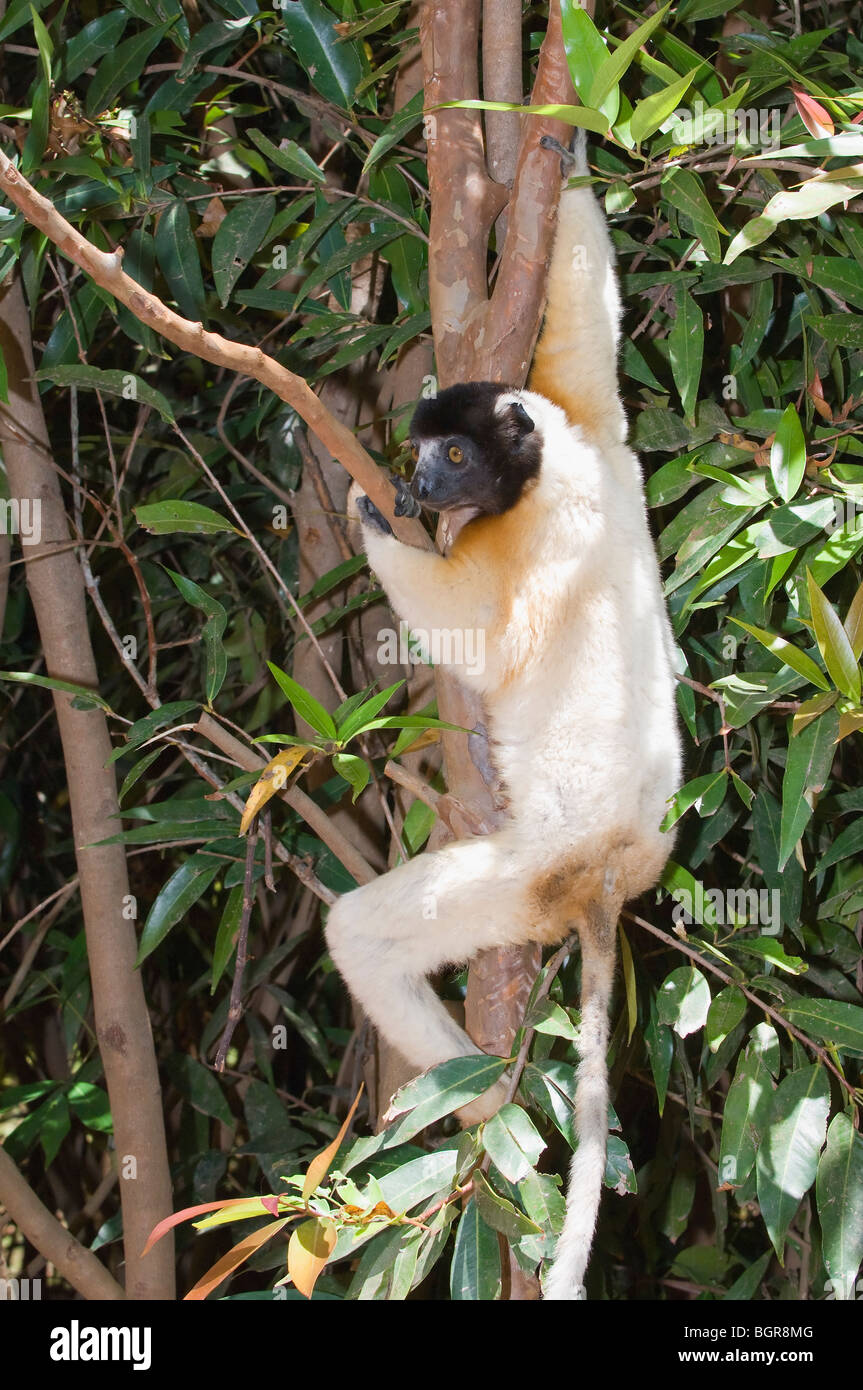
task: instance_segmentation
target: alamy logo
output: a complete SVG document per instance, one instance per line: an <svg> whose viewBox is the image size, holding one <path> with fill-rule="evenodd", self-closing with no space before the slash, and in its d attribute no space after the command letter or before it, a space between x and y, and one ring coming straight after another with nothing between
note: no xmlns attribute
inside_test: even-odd
<svg viewBox="0 0 863 1390"><path fill-rule="evenodd" d="M695 893L683 888L674 888L675 905L672 911L672 919L676 925L690 925L694 922L705 922L710 925L739 926L747 924L758 925L764 935L778 935L781 926L780 889L737 889L721 890L717 888L706 890L696 881Z"/></svg>
<svg viewBox="0 0 863 1390"><path fill-rule="evenodd" d="M0 534L15 534L20 536L22 545L40 544L41 538L41 498L22 498L0 499Z"/></svg>
<svg viewBox="0 0 863 1390"><path fill-rule="evenodd" d="M72 1321L69 1327L56 1327L51 1330L50 1358L55 1361L133 1362L133 1370L148 1370L151 1365L151 1329L147 1327L109 1327L81 1326L77 1319Z"/></svg>
<svg viewBox="0 0 863 1390"><path fill-rule="evenodd" d="M485 630L481 628L449 629L425 629L413 628L401 620L397 634L393 629L382 629L377 633L378 643L377 660L382 665L431 663L437 666L461 666L473 674L481 674L485 669Z"/></svg>

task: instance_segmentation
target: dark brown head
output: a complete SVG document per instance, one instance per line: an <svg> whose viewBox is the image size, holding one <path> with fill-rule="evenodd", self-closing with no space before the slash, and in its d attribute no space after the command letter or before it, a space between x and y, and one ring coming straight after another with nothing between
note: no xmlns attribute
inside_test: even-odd
<svg viewBox="0 0 863 1390"><path fill-rule="evenodd" d="M542 443L531 416L520 401L510 399L513 389L492 383L466 383L447 388L434 398L420 401L413 416L409 437L416 466L411 484L412 495L425 507L436 512L465 507L475 508L477 515L499 515L517 504L526 486L539 475Z"/></svg>

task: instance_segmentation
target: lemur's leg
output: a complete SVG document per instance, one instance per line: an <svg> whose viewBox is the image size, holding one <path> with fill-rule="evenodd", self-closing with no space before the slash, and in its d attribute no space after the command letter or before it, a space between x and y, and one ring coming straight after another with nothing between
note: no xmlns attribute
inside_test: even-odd
<svg viewBox="0 0 863 1390"><path fill-rule="evenodd" d="M624 413L618 398L617 353L620 336L621 303L614 270L614 254L604 214L591 188L564 188L560 199L556 240L549 276L545 323L535 354L529 387L564 407L572 423L613 442L623 442L626 430ZM582 177L589 173L583 139L578 138L572 156L556 142L542 142L574 167L565 171Z"/></svg>
<svg viewBox="0 0 863 1390"><path fill-rule="evenodd" d="M325 934L334 961L353 994L388 1041L421 1070L457 1056L481 1052L446 1010L425 978L446 964L464 961L482 949L530 940L536 918L529 908L525 864L511 853L511 842L505 830L489 836L455 843L440 851L419 856L381 878L340 898L330 911ZM480 1102L460 1113L469 1124L494 1112L504 1100L505 1086L500 1082Z"/></svg>

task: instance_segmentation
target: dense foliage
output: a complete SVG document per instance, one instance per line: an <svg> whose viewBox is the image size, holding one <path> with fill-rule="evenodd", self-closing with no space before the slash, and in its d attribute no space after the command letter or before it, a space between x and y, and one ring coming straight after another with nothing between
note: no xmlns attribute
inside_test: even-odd
<svg viewBox="0 0 863 1390"><path fill-rule="evenodd" d="M863 1249L863 1145L857 1128L863 1031L863 791L860 780L863 541L863 130L862 47L846 5L808 5L797 33L794 8L686 0L648 19L617 3L597 17L565 4L564 29L574 82L594 131L591 159L613 228L627 313L621 372L633 443L641 455L678 649L687 779L669 814L679 837L660 889L625 915L610 1059L614 1100L605 1195L589 1282L592 1297L852 1298ZM403 1092L388 1130L344 1143L302 1183L308 1161L335 1139L363 1066L347 1000L324 951L316 900L278 859L275 897L265 891L266 852L258 842L245 1013L220 1076L211 1061L226 1022L247 855L236 802L218 798L183 754L202 705L252 735L296 736L314 770L299 781L321 806L376 805L385 758L411 741L379 726L403 692L357 711L333 692L325 710L284 675L307 640L290 599L311 613L345 689L363 693L361 615L380 595L354 558L303 586L304 531L291 509L310 457L297 417L269 392L168 347L8 208L0 207L0 279L15 266L26 291L51 440L103 612L91 612L103 697L112 713L146 984L165 1091L177 1207L271 1191L205 1221L230 1232L184 1239L186 1285L254 1228L241 1273L219 1292L266 1291L282 1278L292 1229L291 1274L301 1289L325 1268L314 1297L492 1299L510 1284L501 1233L526 1274L548 1253L561 1220L577 1051L577 952L538 985L526 1023L535 1030L518 1102L463 1136L444 1117L504 1069L495 1059L449 1063ZM316 387L340 378L381 464L402 467L406 410L386 403L386 374L406 346L428 338L428 204L420 93L394 111L394 81L417 50L405 4L295 0L266 12L243 0L180 7L176 0L119 0L114 8L13 0L4 14L0 139L34 184L97 246L124 248L126 271L189 319L270 352ZM98 1248L117 1238L118 1217L82 1211L102 1175L111 1123L92 1026L81 911L74 891L27 920L0 956L4 1010L2 1140L52 1207L62 1203L82 1239ZM56 894L75 874L63 774L22 566L13 567L2 642L3 693L0 884L7 929ZM295 811L274 801L273 836L335 893L353 881ZM542 5L524 14L526 86L546 24ZM408 853L421 851L433 816L417 802L404 825ZM256 778L215 762L244 800ZM40 931L37 954L24 979L17 967Z"/></svg>

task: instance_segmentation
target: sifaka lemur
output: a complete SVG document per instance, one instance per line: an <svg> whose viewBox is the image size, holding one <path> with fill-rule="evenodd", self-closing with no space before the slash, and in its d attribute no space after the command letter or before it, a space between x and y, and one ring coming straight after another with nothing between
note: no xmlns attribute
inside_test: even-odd
<svg viewBox="0 0 863 1390"><path fill-rule="evenodd" d="M482 692L494 758L508 797L507 821L498 831L424 853L336 902L325 930L333 960L360 1004L390 1043L419 1069L480 1051L440 1003L426 977L487 948L559 943L576 929L581 953L581 1011L575 1115L578 1145L571 1164L565 1224L542 1287L546 1299L580 1299L605 1170L608 1092L606 1054L620 906L657 882L673 842L659 827L681 774L671 634L647 520L639 462L626 444L626 425L617 380L620 303L606 221L589 186L562 192L543 329L526 391L489 383L458 384L419 404L410 427L415 469L410 487L400 489L396 510L458 511L469 518L446 556L402 545L367 497L356 501L367 557L397 614L415 629L479 630L484 636L485 663L453 668L458 678ZM507 1094L501 1081L459 1113L464 1124L493 1114ZM588 172L582 145L578 172Z"/></svg>

